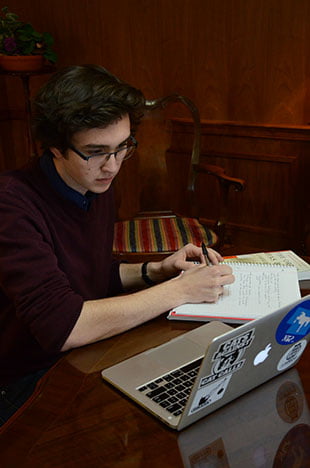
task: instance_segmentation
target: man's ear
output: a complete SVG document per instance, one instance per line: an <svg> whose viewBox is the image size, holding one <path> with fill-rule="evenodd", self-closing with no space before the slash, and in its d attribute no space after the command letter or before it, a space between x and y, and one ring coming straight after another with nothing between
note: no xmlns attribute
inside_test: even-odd
<svg viewBox="0 0 310 468"><path fill-rule="evenodd" d="M53 155L56 159L60 159L64 157L60 150L58 148L54 147L51 147L49 148L52 153L53 153Z"/></svg>

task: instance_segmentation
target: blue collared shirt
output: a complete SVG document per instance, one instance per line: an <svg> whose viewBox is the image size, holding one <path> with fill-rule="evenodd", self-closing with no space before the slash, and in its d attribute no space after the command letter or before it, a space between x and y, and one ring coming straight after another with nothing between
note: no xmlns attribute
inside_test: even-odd
<svg viewBox="0 0 310 468"><path fill-rule="evenodd" d="M62 195L66 199L71 201L77 205L85 211L89 210L91 202L97 195L94 193L89 191L84 195L78 192L67 185L59 175L55 167L53 160L53 156L50 151L46 151L40 158L40 166L43 171L56 191Z"/></svg>

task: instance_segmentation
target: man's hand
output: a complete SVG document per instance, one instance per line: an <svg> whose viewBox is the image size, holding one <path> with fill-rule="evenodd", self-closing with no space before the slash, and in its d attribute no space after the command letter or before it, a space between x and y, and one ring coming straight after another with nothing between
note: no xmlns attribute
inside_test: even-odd
<svg viewBox="0 0 310 468"><path fill-rule="evenodd" d="M221 264L216 264L218 265L210 266L200 265L195 268L189 269L173 281L178 281L181 287L182 294L185 295L184 302L194 303L211 302L216 302L221 294L223 294L223 287L234 282L235 279L232 273L232 269L229 265Z"/></svg>
<svg viewBox="0 0 310 468"><path fill-rule="evenodd" d="M160 282L176 276L182 272L190 269L197 268L198 264L206 264L202 249L192 244L188 244L160 262L150 262L148 265L148 274L154 282ZM213 265L218 265L223 259L219 253L212 249L208 249L208 254Z"/></svg>

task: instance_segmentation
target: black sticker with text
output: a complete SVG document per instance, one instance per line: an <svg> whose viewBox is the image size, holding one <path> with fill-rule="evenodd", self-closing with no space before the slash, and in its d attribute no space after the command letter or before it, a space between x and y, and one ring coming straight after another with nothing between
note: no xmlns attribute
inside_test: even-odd
<svg viewBox="0 0 310 468"><path fill-rule="evenodd" d="M220 344L217 350L212 357L213 367L210 375L202 378L200 382L200 388L228 374L230 374L240 369L243 365L245 361L242 357L245 351L252 343L255 337L254 333L255 329L253 328Z"/></svg>

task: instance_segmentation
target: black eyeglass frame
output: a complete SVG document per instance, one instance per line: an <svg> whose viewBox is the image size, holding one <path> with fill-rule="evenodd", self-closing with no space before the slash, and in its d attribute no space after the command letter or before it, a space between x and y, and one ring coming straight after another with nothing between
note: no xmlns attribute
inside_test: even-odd
<svg viewBox="0 0 310 468"><path fill-rule="evenodd" d="M69 145L69 148L84 160L88 162L90 159L94 159L102 157L106 157L105 164L113 154L115 158L117 158L117 154L122 151L126 150L130 153L125 155L122 159L122 161L123 161L130 158L136 149L138 145L138 143L136 139L131 135L128 139L130 139L132 144L121 147L114 151L110 152L103 152L102 154L94 155L86 155L75 147L73 144Z"/></svg>

